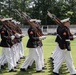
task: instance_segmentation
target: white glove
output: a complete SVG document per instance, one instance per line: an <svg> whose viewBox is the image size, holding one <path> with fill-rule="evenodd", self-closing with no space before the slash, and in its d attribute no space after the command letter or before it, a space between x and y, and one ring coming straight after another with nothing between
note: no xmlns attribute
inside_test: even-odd
<svg viewBox="0 0 76 75"><path fill-rule="evenodd" d="M17 33L15 33L15 36L18 38L22 37L21 36L21 34Z"/></svg>
<svg viewBox="0 0 76 75"><path fill-rule="evenodd" d="M39 40L43 40L47 37L45 36L41 36L40 35Z"/></svg>
<svg viewBox="0 0 76 75"><path fill-rule="evenodd" d="M74 40L76 37L76 35L73 35Z"/></svg>
<svg viewBox="0 0 76 75"><path fill-rule="evenodd" d="M12 34L11 39L14 40L15 36L13 35Z"/></svg>
<svg viewBox="0 0 76 75"><path fill-rule="evenodd" d="M66 39L66 41L70 41L70 39Z"/></svg>
<svg viewBox="0 0 76 75"><path fill-rule="evenodd" d="M22 37L25 37L25 34L21 34Z"/></svg>

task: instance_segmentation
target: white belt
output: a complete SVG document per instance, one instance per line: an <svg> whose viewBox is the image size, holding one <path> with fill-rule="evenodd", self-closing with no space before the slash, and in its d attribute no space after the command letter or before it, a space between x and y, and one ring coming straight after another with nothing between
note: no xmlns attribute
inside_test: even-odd
<svg viewBox="0 0 76 75"><path fill-rule="evenodd" d="M70 41L70 39L66 39L66 41Z"/></svg>

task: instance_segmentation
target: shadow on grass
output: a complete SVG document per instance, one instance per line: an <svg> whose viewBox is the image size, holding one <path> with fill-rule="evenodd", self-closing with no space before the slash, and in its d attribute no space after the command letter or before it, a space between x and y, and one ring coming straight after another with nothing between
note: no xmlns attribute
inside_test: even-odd
<svg viewBox="0 0 76 75"><path fill-rule="evenodd" d="M53 66L52 61L49 57L48 59L48 63L47 61L48 65L48 70L49 74L47 75L54 75L53 72Z"/></svg>
<svg viewBox="0 0 76 75"><path fill-rule="evenodd" d="M60 69L60 74L64 75L68 75L66 74L70 75L69 74L67 67L65 63L63 63Z"/></svg>
<svg viewBox="0 0 76 75"><path fill-rule="evenodd" d="M0 75L54 75L53 72L53 66L52 61L49 57L48 60L47 60L45 65L46 65L47 70L44 70L44 72L36 73L35 63L33 63L33 66L32 64L31 69L27 69L27 71L26 72L20 71L20 68L25 59L21 59L18 64L18 68L16 68L17 72L8 72L8 68L7 65L5 70L0 70ZM67 68L65 63L63 63L60 69L60 74L63 75L69 75Z"/></svg>
<svg viewBox="0 0 76 75"><path fill-rule="evenodd" d="M65 63L63 63L59 71L60 75L69 75L69 73ZM54 74L53 73L53 66L52 61L49 57L48 62L49 68L48 72L50 73L47 75L56 75Z"/></svg>
<svg viewBox="0 0 76 75"><path fill-rule="evenodd" d="M25 72L19 70L15 75L32 75L35 71L35 64L33 62L33 66L32 64L31 69L27 69L27 71Z"/></svg>
<svg viewBox="0 0 76 75"><path fill-rule="evenodd" d="M1 69L0 71L0 75L43 75L41 74L45 75L43 73L45 72L37 73L36 72L35 63L33 63L33 66L32 64L31 69L27 69L27 71L26 72L20 71L21 66L23 63L25 59L20 59L20 62L19 60L18 65L16 69L14 69L18 71L16 72L8 72L8 67L5 67L5 69Z"/></svg>
<svg viewBox="0 0 76 75"><path fill-rule="evenodd" d="M0 70L0 75L3 75L2 70Z"/></svg>

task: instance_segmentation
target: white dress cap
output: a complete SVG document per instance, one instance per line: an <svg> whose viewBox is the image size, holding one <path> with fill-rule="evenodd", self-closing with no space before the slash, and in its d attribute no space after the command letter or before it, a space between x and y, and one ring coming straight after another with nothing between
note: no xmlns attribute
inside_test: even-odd
<svg viewBox="0 0 76 75"><path fill-rule="evenodd" d="M12 18L4 18L0 21L5 21L12 20Z"/></svg>
<svg viewBox="0 0 76 75"><path fill-rule="evenodd" d="M15 23L20 24L20 22L18 21Z"/></svg>
<svg viewBox="0 0 76 75"><path fill-rule="evenodd" d="M61 23L69 21L70 18L67 18L60 21L63 22Z"/></svg>
<svg viewBox="0 0 76 75"><path fill-rule="evenodd" d="M35 21L36 23L36 19L31 19L30 22L31 22Z"/></svg>
<svg viewBox="0 0 76 75"><path fill-rule="evenodd" d="M17 24L17 21L16 20L12 20L13 23L16 24Z"/></svg>
<svg viewBox="0 0 76 75"><path fill-rule="evenodd" d="M40 20L36 20L36 22L40 23L42 21Z"/></svg>

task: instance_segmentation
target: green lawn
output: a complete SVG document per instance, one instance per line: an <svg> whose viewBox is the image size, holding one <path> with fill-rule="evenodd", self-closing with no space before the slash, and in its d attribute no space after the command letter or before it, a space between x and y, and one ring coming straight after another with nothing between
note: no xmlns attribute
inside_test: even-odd
<svg viewBox="0 0 76 75"><path fill-rule="evenodd" d="M46 36L48 37L44 40L43 41L43 48L45 61L45 65L47 68L48 69L44 71L46 72L39 73L35 73L36 69L35 71L35 65L33 64L32 68L33 66L33 68L29 70L26 71L28 72L22 72L18 69L20 68L22 63L23 63L24 59L21 59L19 62L18 66L19 68L18 67L17 72L13 73L15 72L10 72L12 73L8 72L8 70L7 66L5 70L1 70L0 73L0 75L53 75L52 71L53 69L51 62L51 60L49 59L51 55L51 54L55 48L56 45L55 40L55 36ZM72 52L71 50L72 53L73 61L76 68L76 39L73 41L71 41L71 46ZM63 63L63 65L60 70L61 75L70 75L68 72L68 71L65 66L65 63ZM28 48L27 50L26 45L28 38L27 36L23 38L24 52L25 50L25 56L28 55ZM1 47L0 49L0 54L1 52Z"/></svg>

